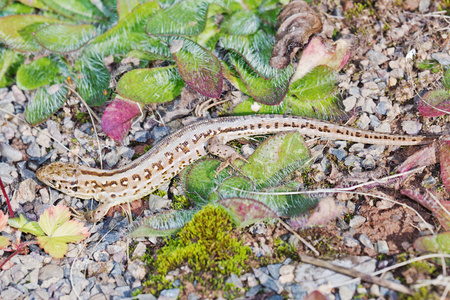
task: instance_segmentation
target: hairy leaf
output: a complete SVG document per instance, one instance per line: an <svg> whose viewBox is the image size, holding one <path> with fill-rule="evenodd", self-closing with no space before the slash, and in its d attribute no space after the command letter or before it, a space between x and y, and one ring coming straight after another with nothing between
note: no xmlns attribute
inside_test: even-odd
<svg viewBox="0 0 450 300"><path fill-rule="evenodd" d="M43 87L38 89L33 100L29 103L26 109L25 114L25 118L28 123L32 125L36 125L44 122L64 104L66 100L68 92L67 86L60 84L56 84L49 87Z"/></svg>
<svg viewBox="0 0 450 300"><path fill-rule="evenodd" d="M67 253L68 247L67 243L71 243L81 241L89 236L88 228L84 227L84 223L73 220L69 221L70 215L69 208L59 205L57 206L52 206L41 215L38 223L47 236L38 236L37 239L40 247L44 249L46 253L50 254L53 258L62 258Z"/></svg>
<svg viewBox="0 0 450 300"><path fill-rule="evenodd" d="M86 22L95 22L102 23L106 22L106 18L101 12L91 1L87 0L66 0L62 1L54 0L40 0L49 8L54 11L68 18L79 21Z"/></svg>
<svg viewBox="0 0 450 300"><path fill-rule="evenodd" d="M441 175L443 183L447 190L448 191L450 191L450 141L442 141L439 149L439 153L441 170Z"/></svg>
<svg viewBox="0 0 450 300"><path fill-rule="evenodd" d="M445 232L437 235L419 237L414 243L414 247L417 251L422 252L443 253L450 254L450 232Z"/></svg>
<svg viewBox="0 0 450 300"><path fill-rule="evenodd" d="M0 87L4 87L11 83L12 81L8 76L8 71L11 66L13 63L16 57L16 53L12 50L10 50L2 49L0 53Z"/></svg>
<svg viewBox="0 0 450 300"><path fill-rule="evenodd" d="M301 78L291 83L289 87L289 94L293 95L302 100L306 101L310 101L323 100L327 98L332 94L336 92L337 88L337 75L335 71L328 67L324 66L317 66L310 72Z"/></svg>
<svg viewBox="0 0 450 300"><path fill-rule="evenodd" d="M124 18L118 22L118 24L103 34L97 37L90 42L88 46L84 49L85 53L95 53L103 56L107 56L113 54L125 54L134 49L142 50L138 47L141 43L145 43L148 38L144 30L146 22L154 13L160 9L159 4L155 1L150 1L138 6L129 14Z"/></svg>
<svg viewBox="0 0 450 300"><path fill-rule="evenodd" d="M249 93L257 102L268 105L276 105L280 103L286 95L289 84L289 78L292 74L293 68L288 66L288 67L281 71L279 75L273 78L267 79L260 77L257 73L252 70L242 57L234 53L230 53L229 56L234 68L237 70Z"/></svg>
<svg viewBox="0 0 450 300"><path fill-rule="evenodd" d="M188 39L179 38L175 38L170 40L170 50L176 62L181 75L186 83L196 91L205 96L215 98L220 98L222 92L223 82L223 75L221 66L219 60L210 52L196 43Z"/></svg>
<svg viewBox="0 0 450 300"><path fill-rule="evenodd" d="M42 2L41 0L17 0L20 2L25 5L29 6L30 7L34 7L39 9L43 9L45 10L48 8Z"/></svg>
<svg viewBox="0 0 450 300"><path fill-rule="evenodd" d="M0 8L0 17L12 15L28 14L32 14L34 12L34 8L27 6L24 5L20 3L12 3L2 10Z"/></svg>
<svg viewBox="0 0 450 300"><path fill-rule="evenodd" d="M138 237L159 236L169 236L175 233L187 223L191 220L194 215L199 210L172 210L165 212L160 213L150 216L146 217L139 222L131 228L129 232L129 236L134 238Z"/></svg>
<svg viewBox="0 0 450 300"><path fill-rule="evenodd" d="M228 28L228 33L232 35L246 36L247 35L255 34L259 28L260 20L256 14L252 11L248 10L241 10L234 12L229 21Z"/></svg>
<svg viewBox="0 0 450 300"><path fill-rule="evenodd" d="M18 69L16 78L18 87L23 90L31 90L59 81L58 75L61 73L60 69L57 64L53 60L48 57L43 57L33 61L29 64L24 64Z"/></svg>
<svg viewBox="0 0 450 300"><path fill-rule="evenodd" d="M286 101L282 101L279 105L269 105L257 103L253 98L248 98L242 102L235 107L233 111L233 115L240 115L263 114L284 114L286 110Z"/></svg>
<svg viewBox="0 0 450 300"><path fill-rule="evenodd" d="M184 81L175 66L147 69L136 69L129 72L122 76L117 85L117 91L122 97L145 104L152 103L161 103L171 101L176 97L179 96L184 85Z"/></svg>
<svg viewBox="0 0 450 300"><path fill-rule="evenodd" d="M0 39L4 41L9 46L15 50L21 52L36 52L43 51L43 48L37 43L32 34L34 32L53 23L61 23L60 20L37 15L14 15L11 16L0 18Z"/></svg>
<svg viewBox="0 0 450 300"><path fill-rule="evenodd" d="M262 203L252 199L236 198L230 198L217 201L219 202L217 203L226 208L231 217L234 221L239 227L245 227L247 226L263 220L272 220L278 218L277 214L268 207Z"/></svg>
<svg viewBox="0 0 450 300"><path fill-rule="evenodd" d="M74 51L79 49L96 35L95 28L93 25L85 24L78 25L66 24L51 24L33 33L34 37L41 46L49 51L61 53Z"/></svg>
<svg viewBox="0 0 450 300"><path fill-rule="evenodd" d="M323 99L318 99L314 101L308 101L302 100L296 97L287 95L285 98L286 106L286 111L290 114L310 117L313 118L327 119L336 118L342 117L345 113L344 107L341 98L337 95L332 95L327 98Z"/></svg>
<svg viewBox="0 0 450 300"><path fill-rule="evenodd" d="M195 36L201 33L205 27L206 21L206 17L209 3L208 1L198 0L187 0L159 11L148 21L146 29L147 33L153 35L180 35Z"/></svg>
<svg viewBox="0 0 450 300"><path fill-rule="evenodd" d="M138 103L125 100L119 98L115 98L107 107L102 117L102 123L101 121L102 130L110 137L121 143L131 127L134 118L142 113Z"/></svg>
<svg viewBox="0 0 450 300"><path fill-rule="evenodd" d="M436 89L438 90L429 91L419 99L418 104L418 109L421 114L425 117L435 117L443 115L450 113L450 90L444 89Z"/></svg>
<svg viewBox="0 0 450 300"><path fill-rule="evenodd" d="M118 0L117 3L117 9L119 17L119 20L123 19L125 17L130 13L134 10L133 9L139 5L140 5L139 1L137 0Z"/></svg>
<svg viewBox="0 0 450 300"><path fill-rule="evenodd" d="M79 60L79 64L77 66L79 73L76 79L77 81L77 88L80 95L86 102L89 105L95 106L103 104L108 98L110 92L109 85L111 76L105 65L101 56L95 55L94 56L86 55Z"/></svg>
<svg viewBox="0 0 450 300"><path fill-rule="evenodd" d="M278 182L296 169L303 165L310 156L308 148L304 144L301 134L294 132L289 133L281 133L269 138L259 146L256 150L248 159L249 163L242 165L241 170L260 188L268 187Z"/></svg>

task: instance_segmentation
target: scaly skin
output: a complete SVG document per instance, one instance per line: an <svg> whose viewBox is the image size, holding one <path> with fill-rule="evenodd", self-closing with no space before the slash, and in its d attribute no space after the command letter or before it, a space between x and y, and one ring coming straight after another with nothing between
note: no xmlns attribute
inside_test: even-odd
<svg viewBox="0 0 450 300"><path fill-rule="evenodd" d="M38 179L47 185L68 195L83 199L95 199L101 203L95 210L88 212L83 216L89 221L95 222L100 220L112 206L133 201L149 194L180 172L183 168L209 153L216 155L228 161L241 157L230 147L224 144L229 141L240 137L290 131L297 131L303 134L370 144L395 145L399 146L428 144L438 139L438 136L418 136L396 135L366 131L346 126L336 125L329 122L294 116L272 115L254 115L250 116L233 116L201 121L187 126L168 136L142 156L129 164L115 170L104 170L78 165L59 162L55 162L41 168L37 172Z"/></svg>

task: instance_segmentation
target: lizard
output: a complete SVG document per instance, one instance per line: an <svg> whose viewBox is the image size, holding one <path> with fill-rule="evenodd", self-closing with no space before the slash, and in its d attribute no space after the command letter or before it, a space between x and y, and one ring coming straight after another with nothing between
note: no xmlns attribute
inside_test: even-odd
<svg viewBox="0 0 450 300"><path fill-rule="evenodd" d="M100 202L96 209L81 214L88 222L96 222L102 219L111 207L136 200L151 193L175 176L185 167L209 153L223 159L221 170L238 159L246 160L231 146L226 145L227 142L242 137L291 131L297 131L302 134L369 144L396 145L401 146L430 144L437 140L439 136L418 135L414 136L382 133L363 130L343 125L337 125L330 122L290 115L249 115L223 117L200 121L184 127L164 138L156 145L139 158L119 168L110 170L103 170L77 164L60 162L53 162L37 170L36 176L43 183L70 196L85 199L94 199Z"/></svg>

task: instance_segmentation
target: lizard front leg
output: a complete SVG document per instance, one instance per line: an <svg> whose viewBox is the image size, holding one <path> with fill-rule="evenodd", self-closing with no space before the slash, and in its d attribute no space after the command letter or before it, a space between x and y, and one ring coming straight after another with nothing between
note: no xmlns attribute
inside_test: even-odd
<svg viewBox="0 0 450 300"><path fill-rule="evenodd" d="M248 163L248 160L241 155L232 147L225 144L223 139L219 137L213 137L207 144L206 148L209 153L219 157L223 160L216 171L216 176L221 171L225 169L226 167L231 166L236 170L242 173L240 169L235 166L234 162L238 159L240 159Z"/></svg>

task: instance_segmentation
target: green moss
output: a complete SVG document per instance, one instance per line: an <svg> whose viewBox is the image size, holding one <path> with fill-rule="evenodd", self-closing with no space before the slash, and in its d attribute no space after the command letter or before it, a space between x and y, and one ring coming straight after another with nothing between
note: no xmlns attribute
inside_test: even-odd
<svg viewBox="0 0 450 300"><path fill-rule="evenodd" d="M282 261L286 258L298 259L298 255L296 250L294 246L290 243L286 242L279 238L275 238L273 242L274 254Z"/></svg>
<svg viewBox="0 0 450 300"><path fill-rule="evenodd" d="M174 196L174 198L171 204L171 207L176 210L180 210L189 208L190 206L190 202L187 197L183 196L179 195L181 196Z"/></svg>
<svg viewBox="0 0 450 300"><path fill-rule="evenodd" d="M162 197L166 196L167 194L167 192L166 191L158 190L160 189L156 190L151 194L156 195Z"/></svg>
<svg viewBox="0 0 450 300"><path fill-rule="evenodd" d="M83 124L84 123L88 122L89 120L89 115L88 113L78 112L80 111L76 112L76 117L79 122Z"/></svg>
<svg viewBox="0 0 450 300"><path fill-rule="evenodd" d="M178 234L176 239L168 240L166 245L157 251L157 259L149 266L155 270L158 275L152 275L151 279L146 283L146 287L159 291L161 285L155 286L155 279L161 279L171 270L187 264L192 271L189 281L197 280L201 285L211 285L215 288L223 287L226 278L229 274L234 273L238 275L243 272L248 264L244 263L250 258L251 250L248 246L244 246L241 240L233 236L232 232L233 228L231 219L224 209L213 205L207 205L193 217Z"/></svg>
<svg viewBox="0 0 450 300"><path fill-rule="evenodd" d="M422 287L413 295L408 295L400 293L398 299L401 300L420 300L424 299L431 300L436 300L440 298L436 293L429 291L428 287Z"/></svg>

